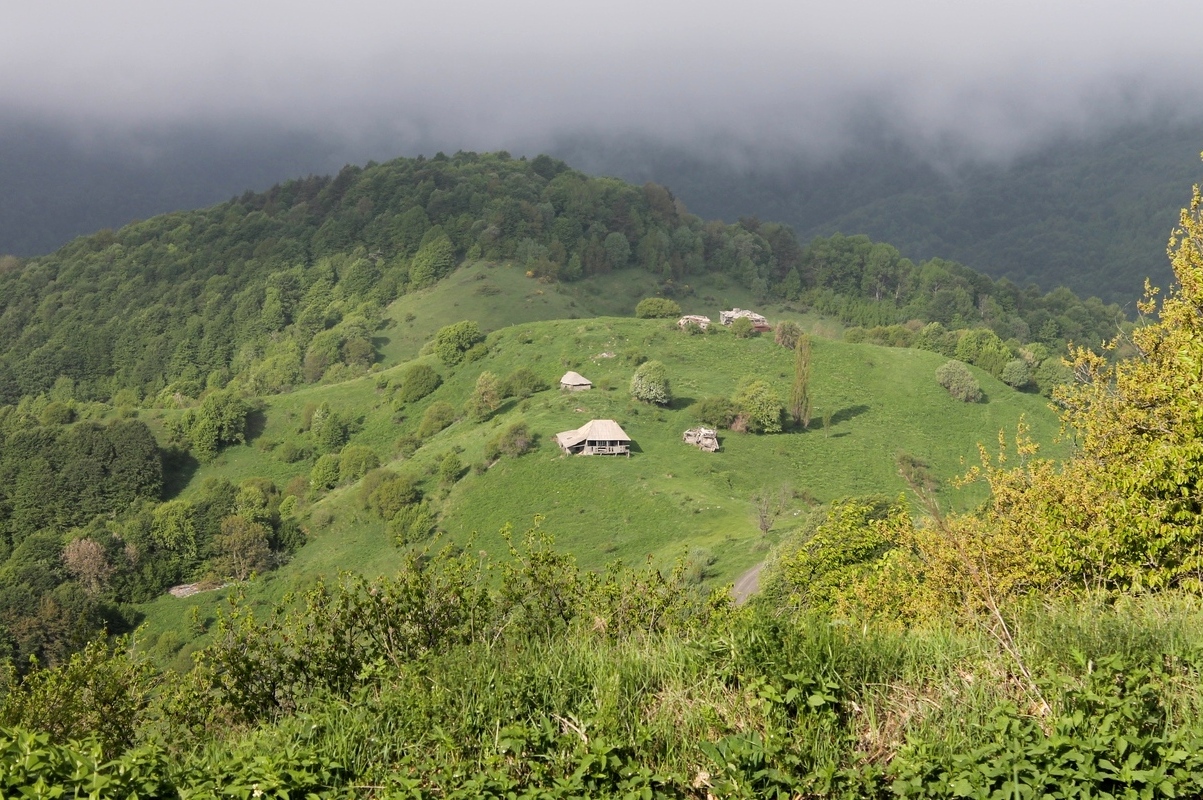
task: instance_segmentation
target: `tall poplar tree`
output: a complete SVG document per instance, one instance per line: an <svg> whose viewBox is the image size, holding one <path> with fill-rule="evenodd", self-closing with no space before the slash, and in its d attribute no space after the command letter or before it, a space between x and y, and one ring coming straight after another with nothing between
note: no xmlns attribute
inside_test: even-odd
<svg viewBox="0 0 1203 800"><path fill-rule="evenodd" d="M811 404L809 394L809 384L811 368L811 344L809 335L803 334L798 338L795 348L795 375L790 397L790 413L795 423L801 425L804 429L809 427L811 416Z"/></svg>

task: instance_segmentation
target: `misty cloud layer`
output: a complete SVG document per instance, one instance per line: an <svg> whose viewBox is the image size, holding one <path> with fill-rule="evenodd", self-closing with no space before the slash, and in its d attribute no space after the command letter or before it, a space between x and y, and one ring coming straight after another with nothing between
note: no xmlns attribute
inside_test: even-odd
<svg viewBox="0 0 1203 800"><path fill-rule="evenodd" d="M0 108L6 117L70 126L83 141L140 132L144 141L174 125L269 125L339 140L349 153L398 154L420 147L531 150L564 135L643 135L697 147L721 147L730 158L785 151L822 156L842 149L865 119L888 120L898 133L937 158L1008 157L1055 135L1079 136L1146 116L1195 117L1203 83L1192 63L1202 11L1198 3L975 2L862 0L816 4L700 2L559 2L527 0L502 4L465 0L422 5L366 0L339 3L216 0L183 8L154 0L116 0L103 4L55 0L6 10L0 29Z"/></svg>

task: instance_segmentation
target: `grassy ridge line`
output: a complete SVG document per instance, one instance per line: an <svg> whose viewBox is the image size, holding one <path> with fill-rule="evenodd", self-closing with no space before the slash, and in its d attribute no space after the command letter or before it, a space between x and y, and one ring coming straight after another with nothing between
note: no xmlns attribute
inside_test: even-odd
<svg viewBox="0 0 1203 800"><path fill-rule="evenodd" d="M463 319L475 320L485 332L537 321L632 315L639 300L662 293L661 282L643 270L631 269L590 277L571 283L544 283L529 279L517 265L475 262L461 266L447 278L432 287L401 296L389 306L384 317L390 321L375 340L382 364L389 367L415 357L441 326ZM725 276L713 273L689 277L689 292L675 298L687 314L703 314L717 320L718 310L733 307L757 308L775 321L782 318L798 321L820 335L837 336L844 327L837 321L811 313L801 314L782 302L757 303L749 289L734 284Z"/></svg>
<svg viewBox="0 0 1203 800"><path fill-rule="evenodd" d="M926 352L816 339L812 388L817 417L810 431L767 436L723 433L721 453L705 454L680 442L681 432L694 423L685 408L693 400L712 394L730 395L743 375L766 377L784 398L792 379L793 354L765 338L740 340L728 334L687 337L663 321L602 318L529 323L493 333L487 358L449 371L430 356L421 359L444 374L445 383L430 396L394 412L388 384L399 379L405 364L363 378L267 398L263 429L249 446L226 449L215 461L199 468L181 495L187 498L207 478L269 477L281 486L310 469L309 461L286 465L275 453L285 442L308 443L299 426L305 406L324 402L361 422L350 443L372 446L389 468L425 476L427 491L440 496L431 474L445 454L459 448L464 464L482 464L485 442L501 428L521 418L539 438L537 450L518 459L503 459L483 473L470 472L441 500L442 526L450 540L500 554L505 546L497 531L509 522L522 531L538 513L561 546L591 570L616 559L665 565L699 547L715 558L709 579L725 583L764 557L768 544L803 518L809 506L802 498L794 500L766 539L755 526L751 494L785 484L819 501L876 491L896 495L905 489L893 463L900 450L929 461L936 475L948 479L976 461L977 443L990 443L1024 416L1050 455L1063 455L1066 445L1054 445L1058 423L1042 397L1019 393L975 369L989 402L968 405L952 400L933 378L942 356ZM317 579L346 570L370 575L391 574L404 556L390 541L381 520L361 506L357 483L331 491L306 511L311 540L286 567L258 579L248 590L250 602L265 606ZM440 400L461 407L484 369L503 375L528 366L554 387L566 368L581 371L603 388L568 395L551 388L524 401L509 400L492 420L479 425L463 418L430 439L409 459L394 458L396 439L415 430L427 406ZM617 419L635 440L636 453L631 459L563 458L552 437L595 417ZM665 362L678 400L666 410L635 403L629 399L630 352ZM181 599L165 597L146 606L150 643L179 624L193 604L211 617L222 592ZM945 492L946 503L973 504L982 497ZM824 432L820 418L828 410L834 415L830 431Z"/></svg>

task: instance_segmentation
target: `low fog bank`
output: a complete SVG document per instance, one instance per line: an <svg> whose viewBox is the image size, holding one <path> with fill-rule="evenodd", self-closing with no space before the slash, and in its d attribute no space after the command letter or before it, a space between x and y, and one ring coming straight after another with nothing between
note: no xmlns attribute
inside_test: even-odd
<svg viewBox="0 0 1203 800"><path fill-rule="evenodd" d="M344 162L341 144L315 135L257 128L222 130L200 125L115 132L69 128L42 123L9 121L0 128L0 253L29 256L50 252L75 237L163 213L209 206L250 190L261 190L287 178L336 171Z"/></svg>

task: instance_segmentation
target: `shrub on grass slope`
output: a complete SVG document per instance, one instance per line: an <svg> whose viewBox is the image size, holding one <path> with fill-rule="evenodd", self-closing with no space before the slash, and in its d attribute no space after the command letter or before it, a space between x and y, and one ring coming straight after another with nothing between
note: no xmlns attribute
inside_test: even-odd
<svg viewBox="0 0 1203 800"><path fill-rule="evenodd" d="M963 402L979 402L982 396L980 386L965 363L957 360L950 360L936 370L936 378L940 385L947 389L951 396Z"/></svg>

